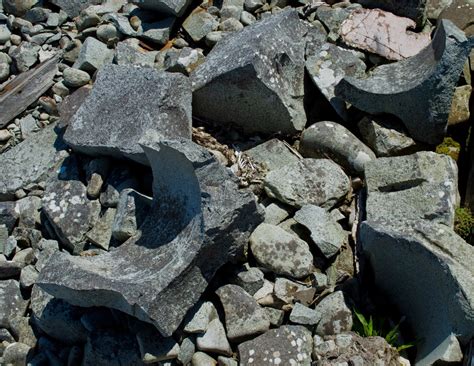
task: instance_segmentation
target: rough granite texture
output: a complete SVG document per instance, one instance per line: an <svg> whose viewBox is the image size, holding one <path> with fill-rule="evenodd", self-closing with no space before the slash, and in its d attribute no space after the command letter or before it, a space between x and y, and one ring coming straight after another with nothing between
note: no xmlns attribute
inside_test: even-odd
<svg viewBox="0 0 474 366"><path fill-rule="evenodd" d="M411 136L416 140L430 144L436 144L440 143L445 134L454 90L466 60L471 48L470 42L461 30L448 20L441 20L437 28L432 43L415 56L402 61L377 67L367 78L359 79L351 77L345 77L336 87L336 96L340 97L359 109L372 114L388 113L396 116L401 119Z"/></svg>
<svg viewBox="0 0 474 366"><path fill-rule="evenodd" d="M143 138L154 140L181 138L191 138L191 92L188 79L182 75L174 73L158 72L150 68L139 68L132 66L106 65L99 73L91 93L69 122L69 126L65 134L65 141L76 151L94 156L102 154L120 158L125 157L147 165L147 160L139 142Z"/></svg>
<svg viewBox="0 0 474 366"><path fill-rule="evenodd" d="M304 85L304 63L305 43L303 37L307 29L299 19L296 10L285 10L275 15L255 23L227 37L225 42L218 43L209 54L204 62L191 75L193 87L193 114L220 124L234 124L249 132L262 132L273 133L279 131L283 133L292 133L302 130L307 121L303 107Z"/></svg>
<svg viewBox="0 0 474 366"><path fill-rule="evenodd" d="M104 306L123 311L144 321L154 324L162 335L169 336L175 331L187 312L197 301L218 268L241 253L253 229L264 219L251 193L238 190L235 177L215 160L209 152L187 140L175 142L149 144L145 149L154 174L154 204L138 235L134 236L113 251L94 257L78 257L56 252L42 271L37 283L46 291L56 297L78 306Z"/></svg>

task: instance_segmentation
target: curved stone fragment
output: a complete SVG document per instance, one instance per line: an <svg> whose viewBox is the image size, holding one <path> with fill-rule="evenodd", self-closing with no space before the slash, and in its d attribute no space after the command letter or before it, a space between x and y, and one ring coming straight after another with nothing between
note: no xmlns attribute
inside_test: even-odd
<svg viewBox="0 0 474 366"><path fill-rule="evenodd" d="M436 144L440 142L445 134L453 93L463 67L472 45L461 30L448 20L442 20L439 24L431 44L415 56L399 62L378 67L366 79L344 78L336 87L336 94L359 109L374 114L386 113L394 115L401 119L411 136L416 140L432 144Z"/></svg>
<svg viewBox="0 0 474 366"><path fill-rule="evenodd" d="M41 273L37 283L47 292L74 305L86 307L95 306L104 306L119 310L155 325L161 334L169 336L175 331L187 312L197 301L216 271L220 266L240 253L254 228L263 220L263 215L259 210L252 193L239 191L236 178L216 161L210 153L190 141L184 140L143 146L154 174L153 190L154 202L147 218L137 234L113 251L94 257L76 257L61 253L54 254Z"/></svg>
<svg viewBox="0 0 474 366"><path fill-rule="evenodd" d="M100 70L91 93L70 120L68 128L65 134L65 141L75 150L81 153L96 156L100 154L121 158L125 157L147 165L147 160L143 151L139 145L139 141L146 136L153 137L157 140L164 139L191 138L191 103L192 99L190 84L185 76L173 73L158 72L151 68L140 68L130 65L107 65Z"/></svg>
<svg viewBox="0 0 474 366"><path fill-rule="evenodd" d="M249 26L227 37L225 42L218 43L209 54L206 59L191 75L193 87L193 114L220 124L234 124L249 132L260 132L273 133L279 131L283 133L293 133L302 129L306 123L306 115L303 107L304 87L304 63L305 43L303 39L306 29L295 10L286 10Z"/></svg>

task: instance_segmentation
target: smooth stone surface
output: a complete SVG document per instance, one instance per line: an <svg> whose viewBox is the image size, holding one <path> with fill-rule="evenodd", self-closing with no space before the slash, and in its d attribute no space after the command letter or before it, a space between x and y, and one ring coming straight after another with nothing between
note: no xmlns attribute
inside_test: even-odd
<svg viewBox="0 0 474 366"><path fill-rule="evenodd" d="M190 3L190 0L133 0L132 2L139 6L142 9L155 11L161 13L165 13L174 16L178 17L182 15Z"/></svg>
<svg viewBox="0 0 474 366"><path fill-rule="evenodd" d="M263 308L258 305L254 298L239 286L233 285L227 285L218 289L216 292L220 299L224 309L225 315L225 323L228 339L232 342L238 342L252 337L265 332L270 328L270 322Z"/></svg>
<svg viewBox="0 0 474 366"><path fill-rule="evenodd" d="M248 132L281 133L292 133L302 130L307 121L303 106L304 87L303 83L304 73L304 42L302 38L306 31L295 10L288 9L251 25L240 31L226 37L226 42L219 42L209 54L204 62L191 75L193 87L193 112L196 116L222 124L235 124ZM279 67L279 72L274 72L275 67Z"/></svg>
<svg viewBox="0 0 474 366"><path fill-rule="evenodd" d="M73 18L79 15L81 11L92 5L100 4L103 0L51 0L51 2L59 7L71 18Z"/></svg>
<svg viewBox="0 0 474 366"><path fill-rule="evenodd" d="M277 329L273 329L258 337L252 340L242 343L238 347L240 361L242 365L247 365L252 364L259 365L296 365L307 366L311 365L312 339L311 332L302 326L285 325Z"/></svg>
<svg viewBox="0 0 474 366"><path fill-rule="evenodd" d="M8 365L20 366L21 365L26 365L30 356L32 355L33 351L32 347L25 344L19 342L15 342L8 345L5 349L3 353L3 361Z"/></svg>
<svg viewBox="0 0 474 366"><path fill-rule="evenodd" d="M138 142L142 139L158 140L162 139L191 138L191 92L188 80L183 75L157 72L149 68L138 68L131 66L108 65L100 70L91 93L71 119L65 135L65 141L79 152L95 156L99 154L108 155L115 157L126 157L147 165L147 159Z"/></svg>
<svg viewBox="0 0 474 366"><path fill-rule="evenodd" d="M103 43L92 37L87 37L82 45L77 59L73 65L73 68L85 71L89 73L93 73L99 69L106 64L111 63L113 58L113 50L107 48L107 45Z"/></svg>
<svg viewBox="0 0 474 366"><path fill-rule="evenodd" d="M87 197L86 187L79 181L74 181L54 180L47 184L43 200L43 211L49 221L61 243L71 252L77 254L83 250L86 239L86 233L93 227L97 220L100 212L100 204L96 201L90 201Z"/></svg>
<svg viewBox="0 0 474 366"><path fill-rule="evenodd" d="M347 234L340 225L333 219L332 215L322 208L314 205L305 205L295 214L294 219L301 224L310 230L312 239L318 248L326 258L330 258L337 254L346 240L347 240Z"/></svg>
<svg viewBox="0 0 474 366"><path fill-rule="evenodd" d="M251 192L239 191L236 178L204 149L187 140L150 144L145 149L153 171L154 204L138 235L134 236L114 250L98 256L88 257L78 257L55 253L41 273L37 283L52 295L79 306L105 306L122 311L146 322L154 324L163 336L170 336L178 327L187 312L198 300L217 270L225 263L240 255L252 231L264 219Z"/></svg>
<svg viewBox="0 0 474 366"><path fill-rule="evenodd" d="M321 319L321 314L315 310L303 305L299 303L296 303L291 312L289 318L292 323L303 325L316 325Z"/></svg>
<svg viewBox="0 0 474 366"><path fill-rule="evenodd" d="M15 191L29 184L43 181L49 176L54 174L68 154L65 146L55 131L55 126L51 125L42 130L8 151L0 155L0 164L3 172L0 176L0 200L3 201L13 198ZM18 164L19 160L23 163Z"/></svg>
<svg viewBox="0 0 474 366"><path fill-rule="evenodd" d="M260 164L268 171L275 170L289 164L298 162L300 159L281 141L277 139L272 139L245 151L245 154L249 156L254 161Z"/></svg>
<svg viewBox="0 0 474 366"><path fill-rule="evenodd" d="M194 366L216 366L217 364L216 360L211 357L205 353L203 352L197 352L192 356L191 365Z"/></svg>
<svg viewBox="0 0 474 366"><path fill-rule="evenodd" d="M354 135L346 128L340 124L329 121L324 121L315 123L303 131L300 144L300 153L307 158L320 158L329 157L348 171L353 174L363 175L364 167L366 163L376 159L375 154Z"/></svg>
<svg viewBox="0 0 474 366"><path fill-rule="evenodd" d="M414 152L419 149L418 145L412 138L408 136L403 126L389 119L364 117L358 124L358 126L362 139L375 153L377 157L383 157L405 155Z"/></svg>
<svg viewBox="0 0 474 366"><path fill-rule="evenodd" d="M288 210L286 210L283 206L283 205L275 203L271 203L271 204L265 207L265 223L267 223L273 225L277 225L281 223L283 221L288 218L289 214Z"/></svg>
<svg viewBox="0 0 474 366"><path fill-rule="evenodd" d="M87 72L73 68L68 68L63 71L64 80L64 84L68 87L73 88L78 88L87 84L90 80L90 76Z"/></svg>
<svg viewBox="0 0 474 366"><path fill-rule="evenodd" d="M443 20L439 23L430 46L425 48L417 55L402 61L377 67L367 78L361 79L346 77L336 86L336 95L347 101L357 108L372 114L388 113L396 116L401 119L411 136L416 140L430 144L436 144L440 143L445 134L453 93L471 47L469 41L461 30L448 20Z"/></svg>
<svg viewBox="0 0 474 366"><path fill-rule="evenodd" d="M335 96L335 87L345 76L360 77L365 76L366 64L360 59L355 51L347 50L330 43L325 43L314 54L310 54L306 61L306 69L309 73L313 82L330 103L338 114L344 119L347 119L347 106L343 100Z"/></svg>
<svg viewBox="0 0 474 366"><path fill-rule="evenodd" d="M368 221L397 222L407 222L427 219L433 222L440 222L452 228L454 221L454 212L459 200L456 163L450 157L430 152L421 152L411 155L389 158L380 158L367 165L365 174L367 188L366 215Z"/></svg>
<svg viewBox="0 0 474 366"><path fill-rule="evenodd" d="M197 304L188 314L185 324L184 331L188 333L204 333L207 329L210 322L218 317L217 311L214 305L210 302L205 302L201 304Z"/></svg>
<svg viewBox="0 0 474 366"><path fill-rule="evenodd" d="M313 269L313 257L310 251L307 243L295 236L288 233L277 226L264 223L257 227L250 237L250 247L252 252L258 263L264 267L269 269L278 274L287 275L296 278L301 278L310 274Z"/></svg>
<svg viewBox="0 0 474 366"><path fill-rule="evenodd" d="M202 8L199 7L191 13L185 20L183 23L183 28L194 41L197 42L203 39L208 34L213 31L217 29L219 23L217 19Z"/></svg>
<svg viewBox="0 0 474 366"><path fill-rule="evenodd" d="M335 163L328 159L311 159L307 158L285 166L277 170L271 171L267 176L264 183L265 192L271 197L291 206L299 208L306 204L314 204L329 209L333 207L346 196L350 189L350 181L348 177L340 167Z"/></svg>

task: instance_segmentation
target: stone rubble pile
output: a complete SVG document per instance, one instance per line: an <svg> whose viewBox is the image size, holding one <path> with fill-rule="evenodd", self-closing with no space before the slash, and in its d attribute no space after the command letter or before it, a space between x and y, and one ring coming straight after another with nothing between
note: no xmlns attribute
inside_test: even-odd
<svg viewBox="0 0 474 366"><path fill-rule="evenodd" d="M279 365L393 365L474 364L474 219L465 212L474 211L474 130L470 115L474 53L474 7L471 0L365 0L351 1L229 0L194 2L186 0L0 0L0 365L189 365L196 366ZM360 331L363 314L382 314L391 328L402 326L391 338L379 328L372 332ZM401 348L414 340L415 346L405 351Z"/></svg>

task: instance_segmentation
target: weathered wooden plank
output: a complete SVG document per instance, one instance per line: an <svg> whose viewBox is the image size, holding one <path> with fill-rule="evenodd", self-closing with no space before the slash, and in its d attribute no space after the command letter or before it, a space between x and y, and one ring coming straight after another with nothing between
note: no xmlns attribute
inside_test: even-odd
<svg viewBox="0 0 474 366"><path fill-rule="evenodd" d="M0 128L2 128L18 115L24 111L52 86L54 82L53 79L57 71L57 64L60 57L54 57L40 64L35 68L21 74L6 85L0 93Z"/></svg>

